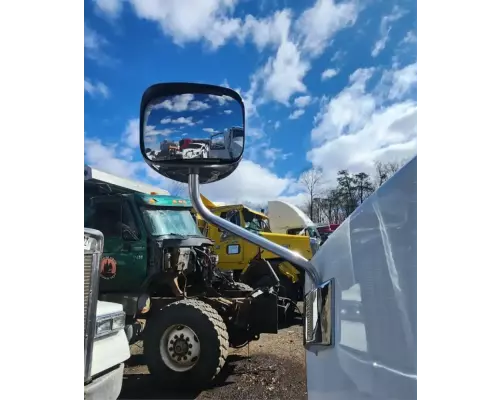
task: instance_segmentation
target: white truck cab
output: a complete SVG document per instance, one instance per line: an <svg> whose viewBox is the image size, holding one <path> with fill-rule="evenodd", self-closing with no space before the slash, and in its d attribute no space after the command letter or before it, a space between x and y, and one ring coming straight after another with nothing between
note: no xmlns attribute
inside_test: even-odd
<svg viewBox="0 0 500 400"><path fill-rule="evenodd" d="M310 237L311 245L315 253L321 245L321 237L316 226L306 214L296 206L287 202L278 200L268 201L268 215L270 227L272 232L277 233L299 235L305 235Z"/></svg>
<svg viewBox="0 0 500 400"><path fill-rule="evenodd" d="M125 315L122 305L110 302L98 301L99 265L103 247L103 235L98 231L85 228L84 233L84 367L84 399L89 400L116 400L121 392L124 367L124 363L130 356L129 344L124 330L125 322Z"/></svg>
<svg viewBox="0 0 500 400"><path fill-rule="evenodd" d="M355 400L359 399L372 400L385 399L408 400L417 398L417 160L416 156L372 195L345 221L330 236L311 260L322 281L335 280L334 300L324 314L333 316L332 345L326 346L316 353L308 351L306 357L308 398L316 400L336 399ZM306 281L305 293L311 290L311 281Z"/></svg>

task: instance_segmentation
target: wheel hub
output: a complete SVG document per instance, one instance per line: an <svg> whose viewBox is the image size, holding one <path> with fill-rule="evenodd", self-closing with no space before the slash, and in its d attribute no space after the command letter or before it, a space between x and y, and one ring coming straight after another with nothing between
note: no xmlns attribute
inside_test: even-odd
<svg viewBox="0 0 500 400"><path fill-rule="evenodd" d="M167 329L162 336L162 339L160 347L160 352L162 359L167 366L171 369L178 372L184 372L194 367L198 360L200 352L200 345L199 340L195 332L185 325L175 325Z"/></svg>

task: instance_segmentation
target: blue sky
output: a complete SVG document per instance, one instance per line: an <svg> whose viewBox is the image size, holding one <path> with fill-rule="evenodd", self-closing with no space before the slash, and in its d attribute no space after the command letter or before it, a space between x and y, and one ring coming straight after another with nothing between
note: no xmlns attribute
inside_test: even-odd
<svg viewBox="0 0 500 400"><path fill-rule="evenodd" d="M337 170L346 168L354 172L372 172L375 160L404 160L416 153L417 108L416 99L417 63L416 1L357 1L207 0L85 0L85 162L95 167L125 177L141 180L168 189L173 184L147 168L138 151L138 113L142 93L150 84L172 81L189 81L225 85L237 90L244 99L247 115L247 135L244 159L237 170L225 180L202 187L202 192L214 201L262 204L271 199L285 198L299 205L304 199L304 191L299 182L300 174L313 166L323 169L325 186L334 184Z"/></svg>

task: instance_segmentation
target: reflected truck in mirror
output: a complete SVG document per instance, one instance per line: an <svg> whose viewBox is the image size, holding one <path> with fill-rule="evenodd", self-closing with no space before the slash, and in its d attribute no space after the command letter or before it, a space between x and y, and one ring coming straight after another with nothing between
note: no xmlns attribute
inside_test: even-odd
<svg viewBox="0 0 500 400"><path fill-rule="evenodd" d="M205 143L202 143L193 141L185 147L182 151L182 159L201 158L208 158L209 154L209 145Z"/></svg>
<svg viewBox="0 0 500 400"><path fill-rule="evenodd" d="M232 159L243 151L244 133L243 129L240 127L233 127L222 132L219 132L212 135L210 139L210 158Z"/></svg>

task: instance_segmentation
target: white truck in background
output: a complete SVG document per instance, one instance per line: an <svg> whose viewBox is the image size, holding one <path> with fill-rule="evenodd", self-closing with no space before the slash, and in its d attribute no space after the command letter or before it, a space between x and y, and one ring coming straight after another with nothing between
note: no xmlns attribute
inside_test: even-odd
<svg viewBox="0 0 500 400"><path fill-rule="evenodd" d="M301 210L296 206L290 203L283 201L276 200L268 202L268 209L267 213L269 220L270 227L272 232L277 233L309 236L311 239L311 244L317 247L315 249L316 252L321 243L321 236L312 220Z"/></svg>
<svg viewBox="0 0 500 400"><path fill-rule="evenodd" d="M116 400L120 393L122 386L124 363L130 356L129 344L124 330L125 322L125 316L122 305L98 300L99 270L104 238L101 232L92 229L84 228L84 399L89 400Z"/></svg>
<svg viewBox="0 0 500 400"><path fill-rule="evenodd" d="M221 132L219 132L211 135L210 140L210 149L209 158L213 158L230 159L234 157L233 155L237 155L242 154L244 142L244 130L240 127L233 127Z"/></svg>

